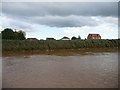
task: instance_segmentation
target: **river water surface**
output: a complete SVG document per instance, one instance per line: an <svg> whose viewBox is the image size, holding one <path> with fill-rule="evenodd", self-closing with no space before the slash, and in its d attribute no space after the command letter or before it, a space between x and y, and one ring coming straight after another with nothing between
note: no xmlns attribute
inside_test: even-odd
<svg viewBox="0 0 120 90"><path fill-rule="evenodd" d="M3 63L2 61L3 69L3 84L3 88L117 88L118 86L118 55L115 51L115 53L96 53L84 55L65 56L45 55L41 55L21 56L17 56L7 57L3 57Z"/></svg>

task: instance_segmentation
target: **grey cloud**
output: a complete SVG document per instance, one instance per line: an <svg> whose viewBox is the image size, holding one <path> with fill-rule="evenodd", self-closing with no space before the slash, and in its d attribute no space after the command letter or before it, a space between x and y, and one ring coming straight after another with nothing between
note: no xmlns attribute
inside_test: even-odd
<svg viewBox="0 0 120 90"><path fill-rule="evenodd" d="M70 16L63 17L61 16L46 16L42 17L30 18L28 19L29 21L37 23L43 25L47 25L51 27L75 27L88 26L92 26L97 25L97 22L90 17L76 16L72 15Z"/></svg>
<svg viewBox="0 0 120 90"><path fill-rule="evenodd" d="M0 20L2 21L4 22L0 23L0 26L2 26L2 28L10 28L22 30L23 29L27 31L30 31L28 30L33 29L33 27L31 23L28 23L19 19L10 18L6 18L2 16L0 16ZM3 21L3 20L4 20L5 21Z"/></svg>
<svg viewBox="0 0 120 90"><path fill-rule="evenodd" d="M62 4L62 2L56 3L34 3L36 2L32 3L30 2L28 3L26 2L22 3L18 3L13 2L9 3L3 3L2 6L3 13L14 15L23 16L42 16L49 15L64 16L73 15L90 16L117 16L118 8L118 3L116 2L84 2L86 3L82 2L76 2L72 3L68 2L67 3L63 2Z"/></svg>
<svg viewBox="0 0 120 90"><path fill-rule="evenodd" d="M64 3L30 3L25 2L23 3L7 2L5 3L6 2L2 3L2 14L10 18L14 21L9 22L11 26L15 26L23 28L33 28L29 25L35 24L42 25L46 25L52 27L77 27L88 26L92 26L97 25L97 21L91 18L91 16L100 16L104 18L105 17L111 16L112 17L117 17L118 9L117 2L99 2L93 3L89 2L85 3L81 2L73 3ZM15 20L16 18L16 22Z"/></svg>

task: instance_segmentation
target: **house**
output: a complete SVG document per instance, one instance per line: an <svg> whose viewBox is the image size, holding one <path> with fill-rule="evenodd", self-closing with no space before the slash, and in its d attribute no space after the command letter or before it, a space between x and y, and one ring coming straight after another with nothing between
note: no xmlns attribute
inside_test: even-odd
<svg viewBox="0 0 120 90"><path fill-rule="evenodd" d="M56 40L53 38L46 38L46 40Z"/></svg>
<svg viewBox="0 0 120 90"><path fill-rule="evenodd" d="M71 39L65 36L60 40L69 40Z"/></svg>
<svg viewBox="0 0 120 90"><path fill-rule="evenodd" d="M40 41L44 41L44 39L40 39Z"/></svg>
<svg viewBox="0 0 120 90"><path fill-rule="evenodd" d="M101 36L98 34L89 34L87 37L87 39L101 39Z"/></svg>
<svg viewBox="0 0 120 90"><path fill-rule="evenodd" d="M27 38L27 40L32 41L37 41L39 39L35 38Z"/></svg>

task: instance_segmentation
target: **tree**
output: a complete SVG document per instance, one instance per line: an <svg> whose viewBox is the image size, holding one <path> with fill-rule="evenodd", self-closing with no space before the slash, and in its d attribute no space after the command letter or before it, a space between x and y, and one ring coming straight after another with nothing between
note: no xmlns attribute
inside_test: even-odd
<svg viewBox="0 0 120 90"><path fill-rule="evenodd" d="M21 31L17 31L19 32L15 31L11 30L13 29L7 28L3 30L2 33L2 39L13 40L24 40L25 38L25 32Z"/></svg>
<svg viewBox="0 0 120 90"><path fill-rule="evenodd" d="M22 40L26 39L25 36L25 32L21 31L18 31L17 35L18 33L18 40Z"/></svg>
<svg viewBox="0 0 120 90"><path fill-rule="evenodd" d="M7 28L3 30L2 33L2 39L15 39L13 30L9 28Z"/></svg>
<svg viewBox="0 0 120 90"><path fill-rule="evenodd" d="M77 39L74 35L71 39L72 40L76 40Z"/></svg>
<svg viewBox="0 0 120 90"><path fill-rule="evenodd" d="M78 38L74 36L70 39L73 40L80 40L81 38L79 35Z"/></svg>
<svg viewBox="0 0 120 90"><path fill-rule="evenodd" d="M78 39L81 39L80 35L79 37L78 35Z"/></svg>

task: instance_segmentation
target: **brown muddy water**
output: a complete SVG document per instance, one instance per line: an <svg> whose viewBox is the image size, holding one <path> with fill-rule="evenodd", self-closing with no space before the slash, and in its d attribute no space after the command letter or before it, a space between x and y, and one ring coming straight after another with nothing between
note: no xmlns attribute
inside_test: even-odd
<svg viewBox="0 0 120 90"><path fill-rule="evenodd" d="M21 56L17 56L7 57L3 57L2 62L3 77L2 78L2 87L5 88L117 88L118 86L118 54L117 52L113 52L109 53L107 52L103 52L105 53L95 53L84 55L65 56L45 55L41 55Z"/></svg>

